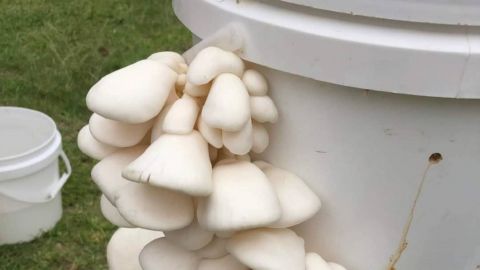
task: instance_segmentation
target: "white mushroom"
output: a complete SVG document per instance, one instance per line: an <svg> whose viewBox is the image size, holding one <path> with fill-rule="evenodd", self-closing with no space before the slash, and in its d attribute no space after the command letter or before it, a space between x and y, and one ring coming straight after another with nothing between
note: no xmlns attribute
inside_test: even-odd
<svg viewBox="0 0 480 270"><path fill-rule="evenodd" d="M269 135L267 130L263 125L259 123L254 121L253 124L253 130L252 128L253 138L252 151L255 153L262 153L268 147L269 143Z"/></svg>
<svg viewBox="0 0 480 270"><path fill-rule="evenodd" d="M212 241L207 245L199 250L195 251L198 256L202 258L204 258L213 259L222 257L228 254L226 247L227 239L225 238L214 237Z"/></svg>
<svg viewBox="0 0 480 270"><path fill-rule="evenodd" d="M165 238L160 238L148 243L141 252L139 258L143 270L197 270L200 260L194 252L186 250Z"/></svg>
<svg viewBox="0 0 480 270"><path fill-rule="evenodd" d="M108 266L110 270L142 270L139 260L139 255L145 245L146 245L153 240L163 236L163 233L158 231L152 231L140 228L119 228L112 236L107 247L107 256Z"/></svg>
<svg viewBox="0 0 480 270"><path fill-rule="evenodd" d="M232 160L224 162L218 163L213 170L213 192L209 197L201 198L198 203L197 216L200 224L205 228L212 231L233 231L266 226L270 225L280 218L280 209L278 200L268 179L256 166L249 162Z"/></svg>
<svg viewBox="0 0 480 270"><path fill-rule="evenodd" d="M173 103L171 104L166 104L160 113L153 121L153 123L151 135L151 141L152 143L156 140L163 134L164 134L163 126L165 119L166 116L171 109L173 105Z"/></svg>
<svg viewBox="0 0 480 270"><path fill-rule="evenodd" d="M272 184L279 200L282 211L281 218L269 226L275 228L284 228L297 225L309 219L318 212L321 206L321 202L317 195L306 185L302 179L292 173L282 169L271 166L270 167L264 168L263 171Z"/></svg>
<svg viewBox="0 0 480 270"><path fill-rule="evenodd" d="M97 160L101 160L108 155L118 150L119 148L114 146L108 145L100 142L93 137L91 133L88 124L79 131L77 138L77 144L81 152L90 157Z"/></svg>
<svg viewBox="0 0 480 270"><path fill-rule="evenodd" d="M181 229L187 226L193 221L194 215L194 208L192 198L185 194L175 192L171 190L155 187L145 184L130 183L130 184L120 189L117 193L115 204L120 214L130 223L138 227L154 230L168 231Z"/></svg>
<svg viewBox="0 0 480 270"><path fill-rule="evenodd" d="M214 233L207 231L200 227L198 223L195 219L190 225L182 229L173 231L165 232L167 239L188 250L192 250L192 251L200 249L204 247L210 243L213 239Z"/></svg>
<svg viewBox="0 0 480 270"><path fill-rule="evenodd" d="M214 47L207 47L198 53L190 64L187 74L187 80L196 85L201 85L206 84L219 75L223 73L232 73L239 77L242 76L244 69L244 62L234 53L222 50L222 49Z"/></svg>
<svg viewBox="0 0 480 270"><path fill-rule="evenodd" d="M192 96L197 97L202 97L207 96L209 92L211 87L211 83L209 83L201 85L196 85L191 83L187 81L183 90L184 92Z"/></svg>
<svg viewBox="0 0 480 270"><path fill-rule="evenodd" d="M184 88L187 82L186 79L186 74L179 74L176 81L175 86L175 90L179 91L183 91Z"/></svg>
<svg viewBox="0 0 480 270"><path fill-rule="evenodd" d="M133 181L142 182L146 182L151 185L171 189L189 194L193 196L206 196L210 194L212 190L212 168L209 158L208 145L199 133L195 129L192 133L184 135L163 134L151 145L146 150L142 155L126 167L122 173L123 177Z"/></svg>
<svg viewBox="0 0 480 270"><path fill-rule="evenodd" d="M116 208L105 196L106 195L102 195L100 201L100 206L102 214L109 222L116 226L121 227L126 227L128 228L135 227L127 221L121 216Z"/></svg>
<svg viewBox="0 0 480 270"><path fill-rule="evenodd" d="M183 57L179 54L175 52L167 51L163 51L165 52L160 52L150 55L147 59L155 61L164 64L179 74L184 73L187 71L187 66L185 61Z"/></svg>
<svg viewBox="0 0 480 270"><path fill-rule="evenodd" d="M99 141L106 144L118 147L128 147L133 146L139 143L144 137L153 124L151 120L144 123L136 124L130 124L108 119L101 116L95 113L93 113L89 121L89 128L92 135L94 137Z"/></svg>
<svg viewBox="0 0 480 270"><path fill-rule="evenodd" d="M209 126L203 121L202 116L203 115L200 115L197 122L197 126L199 131L203 137L208 143L217 148L221 148L223 145L222 135L222 131L219 129L213 128Z"/></svg>
<svg viewBox="0 0 480 270"><path fill-rule="evenodd" d="M305 255L304 240L298 236L293 231L286 229L271 229L263 228L237 233L227 243L227 250L242 263L253 269L272 270L305 270Z"/></svg>
<svg viewBox="0 0 480 270"><path fill-rule="evenodd" d="M215 259L203 259L200 263L198 269L199 270L250 270L246 266L242 264L234 257L230 255L228 255L221 258Z"/></svg>
<svg viewBox="0 0 480 270"><path fill-rule="evenodd" d="M328 263L319 255L315 253L311 252L310 252L306 254L305 260L306 266L306 270L332 270Z"/></svg>
<svg viewBox="0 0 480 270"><path fill-rule="evenodd" d="M199 112L199 108L197 104L193 99L187 98L181 98L176 101L171 107L166 114L163 120L163 132L173 134L186 134L191 133L193 129Z"/></svg>
<svg viewBox="0 0 480 270"><path fill-rule="evenodd" d="M218 75L214 81L202 111L203 120L208 126L232 132L240 130L250 118L250 112L249 95L242 81L236 76L229 73Z"/></svg>
<svg viewBox="0 0 480 270"><path fill-rule="evenodd" d="M115 193L121 188L130 183L131 182L121 177L122 169L143 153L147 147L142 145L130 148L121 149L109 155L97 163L93 168L91 172L91 178L110 202L113 204L115 203Z"/></svg>
<svg viewBox="0 0 480 270"><path fill-rule="evenodd" d="M251 115L252 119L261 123L269 122L274 124L278 119L278 112L276 107L274 103L270 97L266 96L254 96L250 98L250 105Z"/></svg>
<svg viewBox="0 0 480 270"><path fill-rule="evenodd" d="M346 270L346 268L341 265L338 264L333 262L329 262L328 265L330 266L331 270Z"/></svg>
<svg viewBox="0 0 480 270"><path fill-rule="evenodd" d="M104 77L91 88L86 97L87 105L90 110L106 118L127 123L144 123L156 116L160 111L165 103L170 93L170 90L174 88L177 77L176 73L166 66L151 60L142 60L109 74Z"/></svg>
<svg viewBox="0 0 480 270"><path fill-rule="evenodd" d="M268 90L268 84L266 78L259 72L255 70L249 69L250 70L246 70L244 74L242 79L247 88L248 91L251 96L264 96L267 94Z"/></svg>
<svg viewBox="0 0 480 270"><path fill-rule="evenodd" d="M223 131L222 133L223 143L226 148L231 152L237 155L244 155L251 151L253 140L252 121L247 119L247 122L241 130L233 132Z"/></svg>

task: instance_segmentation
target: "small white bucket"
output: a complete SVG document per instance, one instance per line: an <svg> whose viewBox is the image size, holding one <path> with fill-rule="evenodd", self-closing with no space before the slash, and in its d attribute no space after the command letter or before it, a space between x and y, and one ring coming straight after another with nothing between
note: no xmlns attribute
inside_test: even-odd
<svg viewBox="0 0 480 270"><path fill-rule="evenodd" d="M62 149L61 136L57 130L54 121L46 115L40 112L28 109L13 107L0 107L0 245L29 241L52 228L62 216L61 196L60 191L71 174L71 166L68 159ZM60 176L58 160L59 156L65 164L66 172Z"/></svg>

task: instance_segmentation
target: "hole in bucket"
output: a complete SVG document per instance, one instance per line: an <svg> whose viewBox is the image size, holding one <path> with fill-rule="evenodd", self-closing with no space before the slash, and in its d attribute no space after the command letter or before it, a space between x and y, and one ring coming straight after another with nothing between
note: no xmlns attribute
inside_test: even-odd
<svg viewBox="0 0 480 270"><path fill-rule="evenodd" d="M436 152L438 153L434 153L430 155L429 159L428 159L430 163L435 164L436 164L443 160L443 156L440 153Z"/></svg>

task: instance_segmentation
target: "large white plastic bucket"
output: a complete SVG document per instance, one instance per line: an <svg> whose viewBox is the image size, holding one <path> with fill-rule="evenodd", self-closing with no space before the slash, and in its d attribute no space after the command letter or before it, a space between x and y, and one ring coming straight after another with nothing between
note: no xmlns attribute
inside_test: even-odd
<svg viewBox="0 0 480 270"><path fill-rule="evenodd" d="M478 270L480 263L480 116L480 33L478 28L380 20L339 14L273 1L197 0L174 0L174 9L180 20L199 38L206 39L223 27L232 23L239 27L244 38L241 56L255 64L269 79L272 96L280 112L280 121L270 128L271 146L260 157L276 165L290 170L303 177L322 199L323 205L318 215L295 230L305 238L307 251L316 251L328 260L340 262L350 270Z"/></svg>
<svg viewBox="0 0 480 270"><path fill-rule="evenodd" d="M62 213L61 197L60 190L71 174L71 167L68 159L62 149L61 137L53 120L43 113L27 109L14 107L0 107L0 245L22 242L32 240L43 232L53 228L61 217ZM59 176L59 156L65 164L66 172Z"/></svg>

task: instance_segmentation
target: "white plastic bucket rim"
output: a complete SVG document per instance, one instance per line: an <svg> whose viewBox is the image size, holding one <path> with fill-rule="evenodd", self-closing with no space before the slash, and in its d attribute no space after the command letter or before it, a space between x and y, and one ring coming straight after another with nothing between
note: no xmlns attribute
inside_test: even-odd
<svg viewBox="0 0 480 270"><path fill-rule="evenodd" d="M72 170L71 165L66 155L61 148L61 136L57 129L53 120L45 114L40 112L28 109L16 107L0 107L0 194L14 200L31 203L42 203L50 201L56 196L70 176ZM34 173L46 167L59 157L63 160L66 170L58 179L40 179L23 177Z"/></svg>

